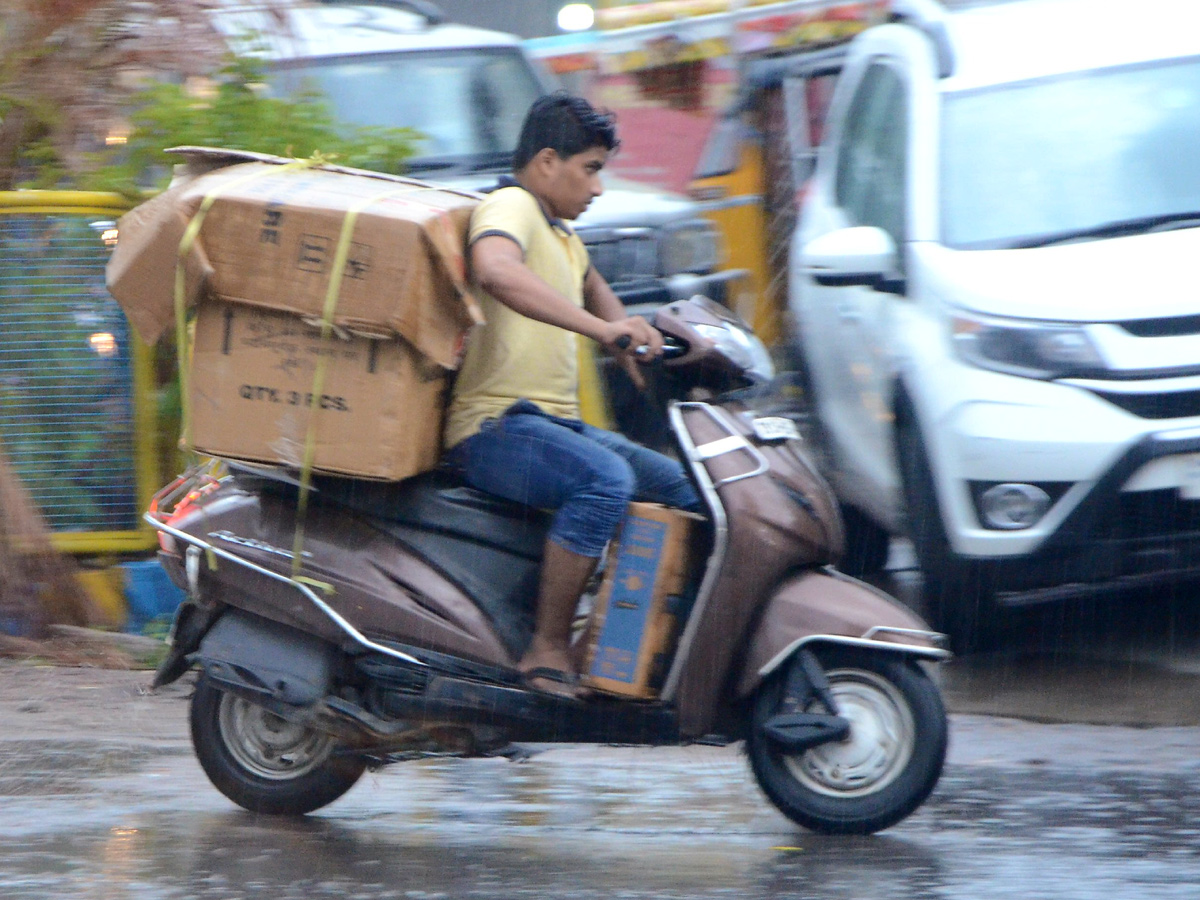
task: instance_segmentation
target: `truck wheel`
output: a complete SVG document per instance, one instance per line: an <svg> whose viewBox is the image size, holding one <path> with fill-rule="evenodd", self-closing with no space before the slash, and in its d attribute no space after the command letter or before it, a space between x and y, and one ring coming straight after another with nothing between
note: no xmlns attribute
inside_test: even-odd
<svg viewBox="0 0 1200 900"><path fill-rule="evenodd" d="M898 433L898 454L903 483L910 532L923 577L923 595L927 606L926 613L934 627L948 634L955 651L963 653L991 649L998 642L1002 624L999 608L995 600L996 586L988 566L961 558L951 549L943 524L934 481L924 444L917 425L910 420L901 423Z"/></svg>
<svg viewBox="0 0 1200 900"><path fill-rule="evenodd" d="M291 723L248 701L215 687L202 675L197 685L190 706L191 737L196 755L208 778L226 797L251 812L284 815L302 815L329 804L350 789L365 771L365 762L356 756L336 754L337 742L331 735Z"/></svg>
<svg viewBox="0 0 1200 900"><path fill-rule="evenodd" d="M791 820L813 831L829 834L869 834L891 826L911 814L930 795L943 769L948 733L947 717L938 689L922 668L897 654L841 648L818 652L840 714L852 723L848 739L819 745L801 753L789 754L770 741L761 727L778 711L786 678L776 678L764 685L755 701L747 750L753 772L764 793ZM815 699L805 712L826 713L827 709Z"/></svg>

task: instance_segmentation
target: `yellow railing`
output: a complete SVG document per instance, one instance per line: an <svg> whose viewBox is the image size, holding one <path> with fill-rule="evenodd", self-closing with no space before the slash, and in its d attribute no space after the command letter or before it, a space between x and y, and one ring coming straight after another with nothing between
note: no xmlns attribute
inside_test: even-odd
<svg viewBox="0 0 1200 900"><path fill-rule="evenodd" d="M136 500L139 510L145 509L160 480L156 447L157 427L151 350L131 333L130 356L132 376L131 388L134 438L132 447L135 472ZM28 191L0 192L0 216L67 215L118 217L134 205L134 201L114 193L75 191ZM154 532L142 522L139 514L136 528L115 531L59 532L53 535L56 546L67 552L89 554L137 552L153 548L157 544Z"/></svg>

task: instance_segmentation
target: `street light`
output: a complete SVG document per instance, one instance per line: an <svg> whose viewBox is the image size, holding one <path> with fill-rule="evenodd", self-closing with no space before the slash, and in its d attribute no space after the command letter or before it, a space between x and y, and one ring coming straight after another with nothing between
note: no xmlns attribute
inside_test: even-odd
<svg viewBox="0 0 1200 900"><path fill-rule="evenodd" d="M560 8L557 17L557 23L560 30L565 32L584 31L590 29L594 25L595 14L593 9L589 3L576 2L567 4Z"/></svg>

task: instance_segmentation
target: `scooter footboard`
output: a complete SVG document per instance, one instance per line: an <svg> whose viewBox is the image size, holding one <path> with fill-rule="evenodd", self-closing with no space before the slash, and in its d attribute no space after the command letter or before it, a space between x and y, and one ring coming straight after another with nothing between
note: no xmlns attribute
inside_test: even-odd
<svg viewBox="0 0 1200 900"><path fill-rule="evenodd" d="M737 696L751 695L767 677L802 647L821 643L855 646L905 654L937 661L951 656L943 646L944 636L932 631L924 621L889 595L865 583L831 570L806 572L783 583L768 602L750 641L743 670L737 684Z"/></svg>

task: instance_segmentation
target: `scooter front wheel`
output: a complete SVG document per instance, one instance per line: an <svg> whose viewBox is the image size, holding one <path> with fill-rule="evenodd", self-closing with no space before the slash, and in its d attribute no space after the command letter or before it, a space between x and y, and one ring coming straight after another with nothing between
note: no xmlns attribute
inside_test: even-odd
<svg viewBox="0 0 1200 900"><path fill-rule="evenodd" d="M791 820L814 831L829 834L868 834L887 828L908 816L926 799L938 781L944 763L948 732L946 712L936 685L917 664L896 654L832 648L817 652L841 716L850 722L850 733L845 740L829 742L798 753L789 753L766 736L762 725L779 711L786 679L779 676L766 684L755 699L747 750L753 773L767 797ZM827 713L821 702L813 700L804 712Z"/></svg>
<svg viewBox="0 0 1200 900"><path fill-rule="evenodd" d="M263 708L214 686L207 678L201 676L193 696L190 711L191 736L196 755L209 780L229 799L251 812L284 815L302 815L329 804L350 789L365 771L365 761L351 755L336 755L337 741L331 735L289 722Z"/></svg>

